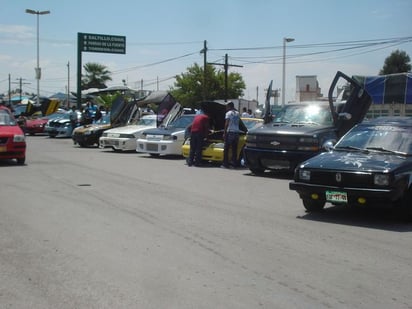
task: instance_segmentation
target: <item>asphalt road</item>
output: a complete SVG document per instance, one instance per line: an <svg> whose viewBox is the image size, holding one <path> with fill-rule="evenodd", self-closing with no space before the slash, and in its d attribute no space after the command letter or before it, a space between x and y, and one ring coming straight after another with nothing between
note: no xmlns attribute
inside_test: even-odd
<svg viewBox="0 0 412 309"><path fill-rule="evenodd" d="M288 189L289 178L271 174L266 177L251 176L247 169L229 170L212 167L187 167L182 158L152 158L146 155L131 153L124 154L95 148L83 149L73 145L70 139L50 139L44 136L27 137L28 147L26 166L0 163L0 308L26 309L65 308L196 308L412 308L412 224L404 223L392 212L355 211L339 207L330 207L322 214L308 215L305 211L296 193Z"/></svg>

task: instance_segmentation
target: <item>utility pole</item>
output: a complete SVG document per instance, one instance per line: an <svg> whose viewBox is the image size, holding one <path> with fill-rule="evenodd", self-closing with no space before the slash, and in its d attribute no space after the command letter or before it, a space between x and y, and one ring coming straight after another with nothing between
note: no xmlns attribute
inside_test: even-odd
<svg viewBox="0 0 412 309"><path fill-rule="evenodd" d="M203 78L203 101L206 101L207 83L207 42L208 41L204 40L204 45L203 49L199 52L204 54L204 62L203 69L204 67Z"/></svg>
<svg viewBox="0 0 412 309"><path fill-rule="evenodd" d="M11 105L11 74L8 75L9 83L9 89L8 93L9 97L9 108Z"/></svg>
<svg viewBox="0 0 412 309"><path fill-rule="evenodd" d="M228 96L228 68L231 67L244 67L240 65L232 65L228 64L228 54L225 54L225 62L224 64L218 63L210 63L208 64L217 65L222 65L224 66L225 74L225 99L224 97L225 102L227 102Z"/></svg>
<svg viewBox="0 0 412 309"><path fill-rule="evenodd" d="M67 91L67 107L69 110L70 106L70 62L67 63L68 72L68 76Z"/></svg>
<svg viewBox="0 0 412 309"><path fill-rule="evenodd" d="M22 96L22 90L23 84L26 85L26 84L30 84L31 83L24 82L22 81L26 79L24 79L20 77L21 78L15 79L20 81L18 83L14 82L14 84L19 84L19 90L20 98L20 102L21 104Z"/></svg>

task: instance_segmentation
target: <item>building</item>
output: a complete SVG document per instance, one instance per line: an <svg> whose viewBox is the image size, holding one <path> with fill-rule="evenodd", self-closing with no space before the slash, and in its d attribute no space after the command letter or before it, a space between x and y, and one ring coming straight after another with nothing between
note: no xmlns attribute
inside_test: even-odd
<svg viewBox="0 0 412 309"><path fill-rule="evenodd" d="M315 75L297 75L296 78L296 102L298 102L318 100L323 96L317 80L317 76Z"/></svg>

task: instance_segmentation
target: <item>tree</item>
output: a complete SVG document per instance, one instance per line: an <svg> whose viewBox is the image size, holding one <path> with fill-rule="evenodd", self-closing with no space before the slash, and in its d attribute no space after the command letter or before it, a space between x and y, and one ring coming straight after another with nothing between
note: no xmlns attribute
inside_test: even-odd
<svg viewBox="0 0 412 309"><path fill-rule="evenodd" d="M411 70L410 58L409 56L405 51L395 50L395 51L391 53L391 55L386 58L384 64L383 68L380 70L379 75L382 75L398 73L410 72Z"/></svg>
<svg viewBox="0 0 412 309"><path fill-rule="evenodd" d="M82 75L82 89L96 88L100 89L107 88L106 82L112 80L110 76L111 72L107 68L106 66L97 63L89 62L84 65L83 67L86 73L86 74Z"/></svg>
<svg viewBox="0 0 412 309"><path fill-rule="evenodd" d="M198 108L199 103L203 100L204 92L204 70L196 63L192 66L187 68L187 72L177 76L174 85L171 89L171 93L176 99L179 102L186 107ZM207 65L206 70L206 94L206 100L225 99L225 72L222 70L217 70L213 65ZM242 77L239 73L228 73L228 98L237 98L243 95L243 91L245 88L245 84Z"/></svg>

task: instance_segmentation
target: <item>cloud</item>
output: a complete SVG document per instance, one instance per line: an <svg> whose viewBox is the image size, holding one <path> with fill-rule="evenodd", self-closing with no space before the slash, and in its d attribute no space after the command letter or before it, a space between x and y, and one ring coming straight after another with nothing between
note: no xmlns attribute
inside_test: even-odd
<svg viewBox="0 0 412 309"><path fill-rule="evenodd" d="M33 28L21 25L14 25L0 24L0 36L3 37L2 40L4 43L4 40L11 41L19 41L34 38L35 34Z"/></svg>

